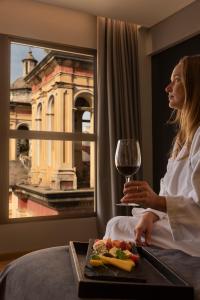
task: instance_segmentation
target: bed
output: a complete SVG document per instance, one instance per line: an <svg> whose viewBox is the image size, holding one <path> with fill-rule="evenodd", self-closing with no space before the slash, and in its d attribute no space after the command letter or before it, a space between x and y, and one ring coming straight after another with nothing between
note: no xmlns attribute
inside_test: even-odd
<svg viewBox="0 0 200 300"><path fill-rule="evenodd" d="M76 300L80 299L77 295L74 279L72 272L72 268L70 259L68 246L58 246L35 251L25 255L11 262L0 274L0 299L3 300L58 300ZM180 251L172 250L163 250L156 248L151 248L147 248L162 261L164 262L179 274L194 287L195 295L195 300L200 300L200 258L196 257L192 257Z"/></svg>

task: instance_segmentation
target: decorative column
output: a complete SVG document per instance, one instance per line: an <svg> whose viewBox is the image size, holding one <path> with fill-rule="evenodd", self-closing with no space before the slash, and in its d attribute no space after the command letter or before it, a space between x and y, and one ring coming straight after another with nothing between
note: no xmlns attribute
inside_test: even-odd
<svg viewBox="0 0 200 300"><path fill-rule="evenodd" d="M72 141L55 141L55 157L54 161L57 163L54 166L52 174L52 180L54 188L63 190L72 189L76 188L76 180L75 171L73 167L72 146ZM55 94L55 120L54 118L55 126L55 130L59 132L72 132L72 102L73 104L72 97L72 87L69 88L66 83L62 82L58 82L54 84Z"/></svg>
<svg viewBox="0 0 200 300"><path fill-rule="evenodd" d="M91 142L90 145L90 188L94 188L95 186L95 142ZM94 133L94 109L92 106L91 112L90 129L90 133ZM92 99L92 104L94 103Z"/></svg>

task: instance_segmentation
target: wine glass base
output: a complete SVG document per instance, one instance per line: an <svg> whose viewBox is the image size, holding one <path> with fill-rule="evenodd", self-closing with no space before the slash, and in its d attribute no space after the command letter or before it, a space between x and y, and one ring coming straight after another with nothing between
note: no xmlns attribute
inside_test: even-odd
<svg viewBox="0 0 200 300"><path fill-rule="evenodd" d="M116 206L121 206L125 207L130 206L136 208L140 208L142 207L138 204L134 203L117 203Z"/></svg>

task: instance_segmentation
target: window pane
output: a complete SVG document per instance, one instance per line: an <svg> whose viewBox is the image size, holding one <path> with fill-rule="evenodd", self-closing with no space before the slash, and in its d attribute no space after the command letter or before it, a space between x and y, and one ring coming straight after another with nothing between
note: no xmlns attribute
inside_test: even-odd
<svg viewBox="0 0 200 300"><path fill-rule="evenodd" d="M86 55L66 52L50 49L40 48L35 46L16 43L11 43L11 76L10 99L10 128L19 130L21 129L45 131L68 132L81 132L94 133L94 57L90 55Z"/></svg>
<svg viewBox="0 0 200 300"><path fill-rule="evenodd" d="M95 165L94 160L95 146L94 142L75 142L69 141L45 140L10 139L9 146L9 218L29 217L58 215L75 216L87 215L91 214L94 210Z"/></svg>

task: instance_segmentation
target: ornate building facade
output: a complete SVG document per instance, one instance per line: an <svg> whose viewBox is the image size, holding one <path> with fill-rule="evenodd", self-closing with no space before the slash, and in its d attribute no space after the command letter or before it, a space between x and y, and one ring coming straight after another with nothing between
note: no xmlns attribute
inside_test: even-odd
<svg viewBox="0 0 200 300"><path fill-rule="evenodd" d="M72 55L70 57L65 53L57 51L50 51L38 64L30 51L28 55L23 61L23 77L16 80L11 86L10 111L10 127L11 129L58 132L88 132L92 133L94 130L94 76L93 63L88 60L79 58ZM57 190L64 190L86 188L94 188L94 143L80 141L76 142L68 141L46 140L33 140L29 141L23 140L10 140L10 160L16 160L27 156L31 163L27 181L30 185Z"/></svg>

